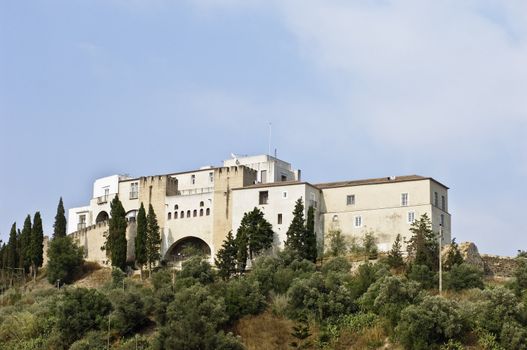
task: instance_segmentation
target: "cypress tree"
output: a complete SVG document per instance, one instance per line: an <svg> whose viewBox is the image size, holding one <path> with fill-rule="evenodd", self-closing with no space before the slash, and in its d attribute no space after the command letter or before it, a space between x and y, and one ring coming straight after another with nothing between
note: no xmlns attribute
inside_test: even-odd
<svg viewBox="0 0 527 350"><path fill-rule="evenodd" d="M237 270L237 258L238 250L237 243L233 235L231 230L229 232L221 247L216 254L215 263L219 271L218 272L219 276L226 280L235 274Z"/></svg>
<svg viewBox="0 0 527 350"><path fill-rule="evenodd" d="M157 218L152 205L150 203L147 216L147 230L146 249L147 259L149 270L150 277L152 272L152 265L153 265L160 260L160 248L161 242L160 229L158 223Z"/></svg>
<svg viewBox="0 0 527 350"><path fill-rule="evenodd" d="M143 267L147 261L146 240L147 242L147 219L144 206L142 202L137 215L137 232L135 240L135 260L136 264L140 267L141 275L141 280L143 277Z"/></svg>
<svg viewBox="0 0 527 350"><path fill-rule="evenodd" d="M16 221L12 226L9 237L7 248L7 267L10 268L17 268L18 266L18 254L17 247L18 245L17 236Z"/></svg>
<svg viewBox="0 0 527 350"><path fill-rule="evenodd" d="M44 239L42 223L40 212L37 211L34 216L33 227L31 232L30 247L31 264L32 268L33 278L35 281L38 270L38 268L42 266L43 262L43 241Z"/></svg>
<svg viewBox="0 0 527 350"><path fill-rule="evenodd" d="M317 258L317 245L315 227L315 210L311 205L308 210L306 224L306 240L305 238L306 246L304 258L315 263Z"/></svg>
<svg viewBox="0 0 527 350"><path fill-rule="evenodd" d="M66 235L66 220L64 207L62 198L61 196L58 204L57 211L55 218L53 238L60 237L65 237Z"/></svg>
<svg viewBox="0 0 527 350"><path fill-rule="evenodd" d="M461 265L464 261L463 257L460 251L459 252L459 247L454 238L453 237L446 259L444 266L445 270L448 271L455 265Z"/></svg>
<svg viewBox="0 0 527 350"><path fill-rule="evenodd" d="M20 234L19 241L20 250L19 255L19 266L23 268L27 274L31 265L31 252L30 248L31 240L31 233L32 229L31 218L28 214L24 222L23 228Z"/></svg>
<svg viewBox="0 0 527 350"><path fill-rule="evenodd" d="M295 202L295 207L293 213L293 219L290 225L286 234L287 238L285 245L288 248L295 254L297 258L302 259L305 254L306 243L305 239L307 235L306 231L304 215L304 207L303 202L301 197Z"/></svg>
<svg viewBox="0 0 527 350"><path fill-rule="evenodd" d="M265 219L262 211L255 207L252 211L245 213L243 217L237 232L237 237L243 230L243 234L246 238L248 253L250 259L252 260L253 256L271 247L274 233L272 230L272 225Z"/></svg>
<svg viewBox="0 0 527 350"><path fill-rule="evenodd" d="M414 259L413 263L419 265L426 265L432 271L438 271L438 244L437 235L432 230L431 221L426 213L421 216L421 218L413 222L410 229L413 235L409 240L407 248L409 255Z"/></svg>
<svg viewBox="0 0 527 350"><path fill-rule="evenodd" d="M237 231L236 239L237 253L236 257L238 269L240 273L245 271L248 257L249 257L248 250L248 242L247 231L245 227L242 228L241 224ZM244 213L244 218L248 214ZM243 218L242 221L243 224Z"/></svg>
<svg viewBox="0 0 527 350"><path fill-rule="evenodd" d="M126 218L126 213L117 194L111 202L111 217L109 220L109 232L106 245L106 248L109 252L110 259L113 266L117 267L124 271L126 266L127 251L126 230L127 225Z"/></svg>
<svg viewBox="0 0 527 350"><path fill-rule="evenodd" d="M388 252L387 261L388 265L393 268L399 268L403 266L404 266L404 261L402 256L401 245L401 235L397 234L396 238L389 253Z"/></svg>

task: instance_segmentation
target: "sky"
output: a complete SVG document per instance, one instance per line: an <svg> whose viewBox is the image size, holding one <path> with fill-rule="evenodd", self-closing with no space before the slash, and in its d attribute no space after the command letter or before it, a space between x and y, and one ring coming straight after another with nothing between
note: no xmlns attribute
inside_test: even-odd
<svg viewBox="0 0 527 350"><path fill-rule="evenodd" d="M449 186L449 209L452 216L452 234L458 242L475 241L481 252L502 255L515 255L518 249L527 250L527 99L527 3L523 0L494 1L488 0L372 0L368 1L342 0L50 0L16 1L0 0L0 238L6 241L13 221L21 226L27 214L42 213L46 233L50 235L59 197L63 197L66 208L88 204L94 179L112 174L149 175L190 170L206 165L218 165L231 154L262 154L268 151L268 124L272 123L271 144L280 158L292 163L311 183L413 174L430 176Z"/></svg>

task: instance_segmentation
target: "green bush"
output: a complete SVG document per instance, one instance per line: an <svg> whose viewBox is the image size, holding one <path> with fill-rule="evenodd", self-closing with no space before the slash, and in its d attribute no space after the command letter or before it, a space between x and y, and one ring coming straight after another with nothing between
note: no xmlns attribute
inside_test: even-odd
<svg viewBox="0 0 527 350"><path fill-rule="evenodd" d="M367 262L367 263L360 265L356 272L352 278L353 283L351 284L352 294L354 298L358 298L364 294L372 284L380 278L384 276L389 275L389 271L384 264L374 264Z"/></svg>
<svg viewBox="0 0 527 350"><path fill-rule="evenodd" d="M429 349L434 345L447 343L450 339L459 339L464 333L466 329L466 322L461 317L457 303L437 296L427 296L418 305L411 305L404 309L401 313L400 321L395 331L402 345L411 350Z"/></svg>
<svg viewBox="0 0 527 350"><path fill-rule="evenodd" d="M497 336L501 334L502 329L505 322L516 321L519 317L519 309L518 300L514 294L509 290L505 288L499 287L500 288L488 289L481 292L481 301L475 304L474 317L475 328L485 330Z"/></svg>
<svg viewBox="0 0 527 350"><path fill-rule="evenodd" d="M69 349L72 350L107 350L107 333L100 331L91 331L86 334L86 336L79 340L73 343Z"/></svg>
<svg viewBox="0 0 527 350"><path fill-rule="evenodd" d="M110 299L114 310L111 315L111 327L115 330L122 336L130 335L130 334L144 326L147 322L147 316L145 310L144 303L138 293L128 291L124 292L120 290L113 290L110 295Z"/></svg>
<svg viewBox="0 0 527 350"><path fill-rule="evenodd" d="M56 318L56 331L62 341L62 345L67 346L83 336L87 332L91 330L97 330L107 325L107 316L111 309L111 304L106 296L94 289L78 288L66 289L64 293L54 306L54 314Z"/></svg>
<svg viewBox="0 0 527 350"><path fill-rule="evenodd" d="M362 313L344 315L339 319L338 323L340 327L345 328L353 332L360 332L365 329L370 328L376 323L377 323L379 319L377 315L373 313L367 312L369 313L364 313L360 312Z"/></svg>
<svg viewBox="0 0 527 350"><path fill-rule="evenodd" d="M512 321L508 321L503 324L502 330L500 336L501 340L501 344L505 349L512 350L527 350L527 330L525 326L523 326L517 322Z"/></svg>
<svg viewBox="0 0 527 350"><path fill-rule="evenodd" d="M351 268L352 266L351 265L346 258L342 257L334 257L324 263L321 269L321 272L325 274L329 272L350 273Z"/></svg>
<svg viewBox="0 0 527 350"><path fill-rule="evenodd" d="M388 319L394 328L399 320L401 311L408 306L419 300L420 294L420 287L418 283L413 281L409 281L402 277L398 276L385 276L371 285L366 293L361 298L359 302L362 308L366 311L373 312Z"/></svg>
<svg viewBox="0 0 527 350"><path fill-rule="evenodd" d="M57 237L50 241L48 252L47 276L48 282L54 285L58 279L62 283L70 284L76 276L80 273L83 262L83 248L79 247L73 242L71 237L67 236L68 237Z"/></svg>
<svg viewBox="0 0 527 350"><path fill-rule="evenodd" d="M438 284L438 275L431 271L427 265L412 264L407 275L408 279L415 281L421 284L422 288L429 289L436 288Z"/></svg>
<svg viewBox="0 0 527 350"><path fill-rule="evenodd" d="M182 285L188 286L195 283L208 284L213 283L215 279L215 273L212 269L211 265L204 258L200 256L195 256L182 263L182 269L177 273L176 278L176 283Z"/></svg>
<svg viewBox="0 0 527 350"><path fill-rule="evenodd" d="M477 288L482 289L484 288L483 277L483 273L478 268L474 266L469 264L464 263L459 265L455 263L450 269L450 271L444 273L444 283L445 289L449 289L458 291L464 289Z"/></svg>
<svg viewBox="0 0 527 350"><path fill-rule="evenodd" d="M218 297L223 297L225 302L226 310L230 323L246 315L253 314L257 314L265 309L265 298L260 291L258 282L254 281L250 281L244 278L234 278L224 284L220 291Z"/></svg>
<svg viewBox="0 0 527 350"><path fill-rule="evenodd" d="M514 276L515 278L512 284L513 289L517 296L520 296L527 291L527 258L516 258L517 265L514 271Z"/></svg>

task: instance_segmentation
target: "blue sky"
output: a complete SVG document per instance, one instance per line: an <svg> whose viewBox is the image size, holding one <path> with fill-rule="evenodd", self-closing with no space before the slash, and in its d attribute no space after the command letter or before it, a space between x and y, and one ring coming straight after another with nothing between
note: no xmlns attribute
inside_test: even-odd
<svg viewBox="0 0 527 350"><path fill-rule="evenodd" d="M474 240L482 252L509 255L527 247L527 225L524 217L527 205L527 9L525 1L464 1L380 0L376 1L142 0L37 0L29 2L0 0L0 237L6 240L12 222L22 225L25 215L41 210L47 234L51 232L58 198L63 195L66 207L84 205L89 199L94 178L123 172L137 176L187 170L210 164L217 165L231 153L254 154L267 152L267 123L273 124L272 144L282 158L302 169L305 180L315 182L410 174L432 176L450 187L450 210L453 216L453 234L459 241Z"/></svg>

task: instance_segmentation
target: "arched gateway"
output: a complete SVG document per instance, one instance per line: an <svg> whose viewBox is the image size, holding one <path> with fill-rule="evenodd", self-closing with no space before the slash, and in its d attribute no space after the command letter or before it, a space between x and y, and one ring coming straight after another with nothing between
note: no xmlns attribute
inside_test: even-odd
<svg viewBox="0 0 527 350"><path fill-rule="evenodd" d="M165 260L169 262L179 262L189 258L190 257L197 254L201 254L207 256L211 256L211 249L207 243L201 239L196 237L191 236L187 236L178 240L170 246L165 255Z"/></svg>

